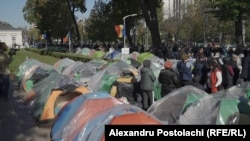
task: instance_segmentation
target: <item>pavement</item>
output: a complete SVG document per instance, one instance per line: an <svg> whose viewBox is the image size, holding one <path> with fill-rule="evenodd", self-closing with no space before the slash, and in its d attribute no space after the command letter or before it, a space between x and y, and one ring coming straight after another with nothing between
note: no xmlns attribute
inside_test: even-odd
<svg viewBox="0 0 250 141"><path fill-rule="evenodd" d="M0 141L50 141L50 132L51 128L49 127L40 127L36 125L35 121L30 113L29 107L24 103L23 98L25 94L24 90L19 89L17 82L16 82L12 80L9 93L9 101L6 101L2 99L0 99Z"/></svg>

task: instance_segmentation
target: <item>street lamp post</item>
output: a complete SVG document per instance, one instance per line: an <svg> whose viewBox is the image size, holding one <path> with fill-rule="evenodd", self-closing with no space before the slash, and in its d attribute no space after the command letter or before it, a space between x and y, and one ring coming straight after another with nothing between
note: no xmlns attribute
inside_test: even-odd
<svg viewBox="0 0 250 141"><path fill-rule="evenodd" d="M125 22L126 18L130 17L137 16L137 14L132 14L128 15L127 14L124 18L123 16L123 21L124 31L125 29ZM125 47L125 35L123 35L124 43L124 49Z"/></svg>

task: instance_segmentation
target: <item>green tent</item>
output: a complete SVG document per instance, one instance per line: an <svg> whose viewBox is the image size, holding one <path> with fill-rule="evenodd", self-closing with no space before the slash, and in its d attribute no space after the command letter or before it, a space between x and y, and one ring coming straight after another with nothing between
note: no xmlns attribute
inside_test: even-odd
<svg viewBox="0 0 250 141"><path fill-rule="evenodd" d="M101 80L102 84L101 82L102 87L99 89L102 91L110 92L111 88L113 84L118 78L118 76L117 75L113 75L107 74L103 76Z"/></svg>
<svg viewBox="0 0 250 141"><path fill-rule="evenodd" d="M139 63L143 63L144 60L148 59L149 61L152 57L156 56L155 55L149 52L145 52L140 54L139 54L137 58L137 60Z"/></svg>
<svg viewBox="0 0 250 141"><path fill-rule="evenodd" d="M57 61L57 62L53 64L53 67L60 73L61 73L69 66L75 63L75 61L71 59L67 58L64 58Z"/></svg>
<svg viewBox="0 0 250 141"><path fill-rule="evenodd" d="M106 53L103 51L95 51L92 57L97 58L103 58L104 57Z"/></svg>
<svg viewBox="0 0 250 141"><path fill-rule="evenodd" d="M90 52L90 49L88 48L85 48L81 49L81 54L84 55L89 56Z"/></svg>
<svg viewBox="0 0 250 141"><path fill-rule="evenodd" d="M218 96L215 94L211 95L208 95L198 100L190 106L187 109L180 117L178 124L205 125L226 125L245 124L249 124L250 122L250 106L248 103L249 101L243 98L240 99L236 97L231 96L227 96L225 97L221 95L222 96Z"/></svg>
<svg viewBox="0 0 250 141"><path fill-rule="evenodd" d="M137 69L133 67L133 66L126 63L122 61L118 61L120 62L115 62L108 64L108 66L104 69L99 71L91 77L87 84L90 89L94 91L103 90L109 92L113 84L119 77L125 73L131 73L135 75L138 75Z"/></svg>

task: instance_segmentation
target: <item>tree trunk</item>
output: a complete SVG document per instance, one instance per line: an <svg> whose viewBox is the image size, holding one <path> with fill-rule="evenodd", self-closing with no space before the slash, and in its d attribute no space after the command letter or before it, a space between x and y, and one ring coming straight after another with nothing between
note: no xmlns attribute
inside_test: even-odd
<svg viewBox="0 0 250 141"><path fill-rule="evenodd" d="M147 7L145 0L140 0L141 7L143 15L145 19L146 24L151 34L152 42L152 48L151 48L154 54L161 58L163 58L163 56L162 52L160 48L161 42L159 31L158 20L156 9L156 5L157 1L153 0L151 0L147 1Z"/></svg>
<svg viewBox="0 0 250 141"><path fill-rule="evenodd" d="M244 19L242 22L242 40L243 46L247 46L245 40L245 25L246 21Z"/></svg>
<svg viewBox="0 0 250 141"><path fill-rule="evenodd" d="M239 46L244 46L245 44L245 34L244 36L245 32L245 28L243 28L245 25L244 26L245 22L240 18L239 17L237 21L235 21L235 32L236 44Z"/></svg>
<svg viewBox="0 0 250 141"><path fill-rule="evenodd" d="M125 27L126 32L126 36L128 43L128 47L133 47L132 38L130 34L131 26L131 24L129 22L125 21L126 23L125 22L126 28Z"/></svg>
<svg viewBox="0 0 250 141"><path fill-rule="evenodd" d="M71 17L72 15L73 22L75 26L75 30L77 35L77 44L80 44L81 37L80 34L76 19L74 13L74 6L71 11L71 7L70 4L68 0L66 0L67 2L68 7L70 11Z"/></svg>

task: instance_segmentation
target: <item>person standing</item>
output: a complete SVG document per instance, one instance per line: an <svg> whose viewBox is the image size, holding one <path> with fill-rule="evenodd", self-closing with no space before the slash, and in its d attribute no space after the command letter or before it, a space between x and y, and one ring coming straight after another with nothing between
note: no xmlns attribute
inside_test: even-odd
<svg viewBox="0 0 250 141"><path fill-rule="evenodd" d="M215 93L219 91L221 88L222 90L222 70L218 62L216 61L218 60L213 59L209 62L211 71L208 74L208 83L207 81L208 87L208 92L211 93Z"/></svg>
<svg viewBox="0 0 250 141"><path fill-rule="evenodd" d="M242 58L244 57L243 53L235 54L233 52L232 57L232 62L231 60L230 64L232 67L234 72L233 81L233 85L239 84L239 81L241 84L242 80L242 78L241 80L240 75L242 71Z"/></svg>
<svg viewBox="0 0 250 141"><path fill-rule="evenodd" d="M242 66L242 70L240 74L240 78L241 78L245 81L250 81L250 50L248 50L247 49L246 54L243 60L241 61L243 62Z"/></svg>
<svg viewBox="0 0 250 141"><path fill-rule="evenodd" d="M198 78L200 79L199 82L201 85L205 85L205 84L207 80L207 74L209 71L207 60L209 59L205 56L204 52L204 48L202 47L201 46L198 50L198 51L195 56L196 60L194 67L194 69L192 71L194 75L193 79L195 77L196 77L195 80L199 79ZM198 69L198 75L201 76L197 78L196 75L197 77L197 67Z"/></svg>
<svg viewBox="0 0 250 141"><path fill-rule="evenodd" d="M193 85L192 76L193 78L192 73L192 67L195 61L195 59L190 59L190 58L187 53L186 55L185 53L181 55L181 59L177 64L177 69L180 81L181 84L179 85L184 86L189 85Z"/></svg>
<svg viewBox="0 0 250 141"><path fill-rule="evenodd" d="M222 85L224 89L227 89L233 86L233 78L235 74L232 66L230 63L233 61L230 56L225 57L223 58L222 73Z"/></svg>
<svg viewBox="0 0 250 141"><path fill-rule="evenodd" d="M109 57L109 59L113 60L115 56L115 49L113 45L112 44L109 48L108 54L107 54Z"/></svg>
<svg viewBox="0 0 250 141"><path fill-rule="evenodd" d="M178 75L172 68L172 62L168 60L167 60L164 65L164 68L166 69L162 69L159 74L158 79L159 83L161 83L161 97L164 97L165 96L172 91L179 87L179 80Z"/></svg>
<svg viewBox="0 0 250 141"><path fill-rule="evenodd" d="M151 68L150 69L151 61L149 60L144 60L143 62L143 66L140 71L141 78L140 83L140 87L142 95L142 106L145 111L152 105L154 97L153 95L154 85L155 80L156 82L156 77L153 72Z"/></svg>
<svg viewBox="0 0 250 141"><path fill-rule="evenodd" d="M0 85L3 92L2 95L4 99L4 100L8 101L8 94L10 83L10 72L9 65L12 61L12 55L9 56L4 52L7 51L7 47L5 43L4 42L0 42L0 79L2 79L2 84Z"/></svg>

